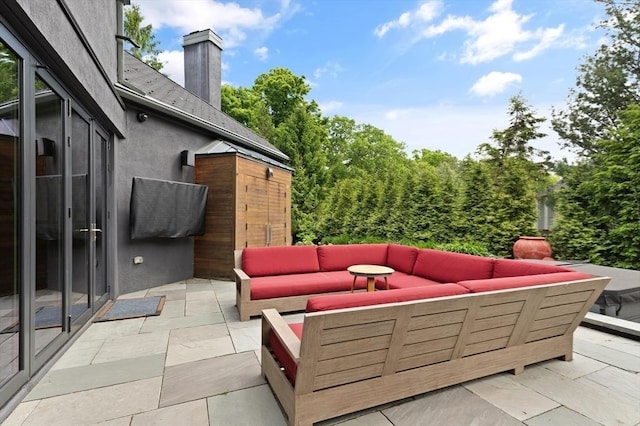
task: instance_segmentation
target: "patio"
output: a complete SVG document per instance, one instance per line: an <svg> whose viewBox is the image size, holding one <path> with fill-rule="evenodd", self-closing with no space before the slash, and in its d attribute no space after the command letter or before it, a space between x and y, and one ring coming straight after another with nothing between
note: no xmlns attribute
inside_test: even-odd
<svg viewBox="0 0 640 426"><path fill-rule="evenodd" d="M194 279L121 296L128 298L166 294L167 299L161 316L94 323L81 334L6 419L2 425L161 425L286 425L286 420L270 389L260 374L260 318L240 323L235 305L235 284L231 282ZM411 426L419 424L484 425L636 425L640 423L640 342L579 326L575 334L573 362L549 361L527 367L522 375L503 373L328 421L321 424ZM288 322L301 321L301 314L286 315Z"/></svg>

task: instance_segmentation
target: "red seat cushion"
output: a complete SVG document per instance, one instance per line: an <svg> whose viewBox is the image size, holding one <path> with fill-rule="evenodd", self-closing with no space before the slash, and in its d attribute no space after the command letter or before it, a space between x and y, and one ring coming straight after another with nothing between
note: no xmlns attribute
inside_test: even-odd
<svg viewBox="0 0 640 426"><path fill-rule="evenodd" d="M297 362L290 355L276 334L271 331L269 335L269 343L276 359L284 369L285 374L292 384L295 384L295 380L297 371ZM290 328L299 339L302 339L303 323L291 323L293 324L288 324Z"/></svg>
<svg viewBox="0 0 640 426"><path fill-rule="evenodd" d="M242 269L248 276L254 277L318 272L319 266L316 246L273 246L271 247L251 247L243 249L242 254Z"/></svg>
<svg viewBox="0 0 640 426"><path fill-rule="evenodd" d="M396 271L402 272L406 274L411 274L413 269L418 250L416 247L406 246L395 244L389 244L387 252L387 262L386 266L393 268Z"/></svg>
<svg viewBox="0 0 640 426"><path fill-rule="evenodd" d="M307 301L306 312L312 312L354 307L391 303L456 295L469 293L469 290L456 284L440 284L436 285L408 288L395 290L327 295L310 297Z"/></svg>
<svg viewBox="0 0 640 426"><path fill-rule="evenodd" d="M346 291L350 290L353 281L353 277L350 273L346 271L320 272L305 274L297 274L256 277L251 279L250 287L251 287L250 295L252 300L302 295ZM356 282L356 288L362 288L366 286L362 279Z"/></svg>
<svg viewBox="0 0 640 426"><path fill-rule="evenodd" d="M412 274L418 276L442 283L457 282L465 280L484 279L492 278L494 259L486 257L429 249L421 249L418 253Z"/></svg>
<svg viewBox="0 0 640 426"><path fill-rule="evenodd" d="M497 290L548 284L592 278L593 275L581 272L560 272L558 273L551 273L534 275L510 277L497 278L478 280L460 281L458 284L465 287L474 293Z"/></svg>
<svg viewBox="0 0 640 426"><path fill-rule="evenodd" d="M551 273L562 272L571 272L571 269L559 266L549 264L532 262L523 260L503 259L496 259L493 272L493 278L511 277L516 276L531 275Z"/></svg>
<svg viewBox="0 0 640 426"><path fill-rule="evenodd" d="M389 285L389 289L400 289L405 288L420 287L444 284L442 283L424 278L395 271L387 279ZM383 290L386 289L384 278L376 278L376 288Z"/></svg>
<svg viewBox="0 0 640 426"><path fill-rule="evenodd" d="M332 271L345 270L350 266L358 264L363 264L386 265L388 244L349 244L347 245L326 245L318 246L318 260L321 271Z"/></svg>

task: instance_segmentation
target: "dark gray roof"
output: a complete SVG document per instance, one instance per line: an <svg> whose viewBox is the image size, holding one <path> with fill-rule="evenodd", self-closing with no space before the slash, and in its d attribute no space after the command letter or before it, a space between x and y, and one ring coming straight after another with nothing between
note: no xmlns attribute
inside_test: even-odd
<svg viewBox="0 0 640 426"><path fill-rule="evenodd" d="M139 101L180 118L190 117L190 125L199 125L206 130L213 130L221 136L247 148L259 151L271 157L286 161L288 157L265 139L234 119L190 92L164 75L125 51L124 58L124 87L119 87L120 94L127 98Z"/></svg>

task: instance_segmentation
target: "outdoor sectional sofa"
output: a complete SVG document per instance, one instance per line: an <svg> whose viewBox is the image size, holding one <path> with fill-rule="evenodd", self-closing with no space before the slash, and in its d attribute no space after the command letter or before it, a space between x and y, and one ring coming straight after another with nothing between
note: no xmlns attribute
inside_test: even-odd
<svg viewBox="0 0 640 426"><path fill-rule="evenodd" d="M534 285L528 280L520 281L525 287L517 287L518 280L506 278L462 280L458 283L366 293L309 297L307 308L303 323L288 324L274 308L262 312L262 372L285 411L290 425L310 425L314 422L343 415L500 372L511 371L515 374L523 372L526 365L556 358L572 360L573 333L610 279L590 276L568 282ZM411 300L411 292L426 291L419 300ZM402 296L404 292L409 301L397 302ZM450 291L456 295L445 296Z"/></svg>
<svg viewBox="0 0 640 426"><path fill-rule="evenodd" d="M236 251L235 262L236 300L241 322L249 320L251 316L260 315L263 309L273 308L280 312L302 311L306 308L309 297L324 294L351 294L353 276L347 271L348 267L357 264L371 264L392 267L395 272L388 278L389 296L409 300L428 297L434 292L441 296L506 288L573 281L592 277L591 275L554 265L507 259L500 259L392 244L350 244L342 245L257 247ZM365 288L365 279L358 279L356 283L356 290L360 292ZM379 278L376 282L377 288L384 289L387 284Z"/></svg>

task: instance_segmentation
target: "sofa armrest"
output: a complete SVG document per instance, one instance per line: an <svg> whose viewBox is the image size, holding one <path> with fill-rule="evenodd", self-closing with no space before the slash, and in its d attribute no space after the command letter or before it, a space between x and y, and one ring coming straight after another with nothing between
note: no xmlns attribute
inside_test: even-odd
<svg viewBox="0 0 640 426"><path fill-rule="evenodd" d="M247 311L247 307L251 300L251 290L250 283L251 279L242 269L234 268L233 270L235 275L236 289L236 305L238 309L241 321L246 321L250 319L250 315Z"/></svg>
<svg viewBox="0 0 640 426"><path fill-rule="evenodd" d="M274 333L280 341L290 356L297 362L300 356L300 348L301 342L300 340L291 329L286 321L281 316L276 309L266 309L262 311L262 345L268 347L269 345L269 338L270 332Z"/></svg>
<svg viewBox="0 0 640 426"><path fill-rule="evenodd" d="M234 268L233 271L236 277L236 282L241 281L248 281L251 279L250 278L242 269L238 268Z"/></svg>

